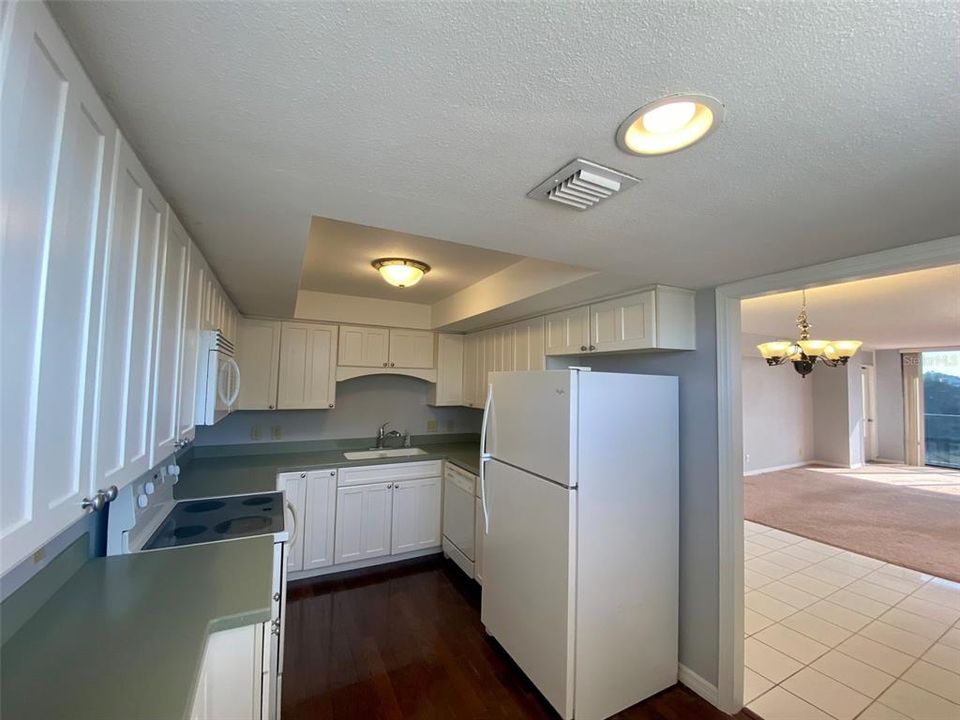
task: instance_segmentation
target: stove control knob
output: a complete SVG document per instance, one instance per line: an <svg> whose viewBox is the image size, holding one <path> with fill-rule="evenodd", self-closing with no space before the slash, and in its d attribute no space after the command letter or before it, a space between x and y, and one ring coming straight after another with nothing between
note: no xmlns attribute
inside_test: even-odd
<svg viewBox="0 0 960 720"><path fill-rule="evenodd" d="M145 493L148 495L152 495L155 491L155 485L153 481L147 481L144 486Z"/></svg>
<svg viewBox="0 0 960 720"><path fill-rule="evenodd" d="M180 473L180 467L176 464L169 464L166 469L168 475L174 476L178 476Z"/></svg>
<svg viewBox="0 0 960 720"><path fill-rule="evenodd" d="M142 509L147 507L149 503L149 499L146 493L140 493L137 498L137 502L138 506Z"/></svg>

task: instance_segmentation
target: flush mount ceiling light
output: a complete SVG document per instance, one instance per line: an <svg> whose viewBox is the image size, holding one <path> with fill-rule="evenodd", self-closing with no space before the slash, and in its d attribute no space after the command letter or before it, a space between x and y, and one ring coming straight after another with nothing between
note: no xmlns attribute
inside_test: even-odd
<svg viewBox="0 0 960 720"><path fill-rule="evenodd" d="M769 366L781 365L789 361L793 364L795 370L804 377L812 372L816 363L819 362L829 367L844 366L857 351L862 343L854 340L815 340L810 338L811 326L807 318L805 292L804 290L801 310L797 318L797 326L800 331L800 338L795 342L778 340L761 344L756 346Z"/></svg>
<svg viewBox="0 0 960 720"><path fill-rule="evenodd" d="M660 155L675 152L690 146L707 136L723 120L723 106L717 99L708 96L688 94L664 97L640 108L627 117L618 129L616 138L618 146L624 151L636 155Z"/></svg>
<svg viewBox="0 0 960 720"><path fill-rule="evenodd" d="M411 259L401 258L381 258L374 260L371 264L380 274L386 282L400 288L410 287L418 283L426 273L430 271L430 266L423 262Z"/></svg>

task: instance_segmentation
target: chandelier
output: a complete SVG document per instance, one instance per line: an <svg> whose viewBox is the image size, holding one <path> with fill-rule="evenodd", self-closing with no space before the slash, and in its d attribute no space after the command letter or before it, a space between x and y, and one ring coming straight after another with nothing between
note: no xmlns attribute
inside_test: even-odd
<svg viewBox="0 0 960 720"><path fill-rule="evenodd" d="M857 351L862 343L854 340L816 340L810 338L811 325L808 321L805 291L803 291L802 307L796 323L801 335L797 341L773 341L760 344L757 348L769 366L779 366L791 361L795 370L803 377L811 373L818 362L829 367L844 366Z"/></svg>

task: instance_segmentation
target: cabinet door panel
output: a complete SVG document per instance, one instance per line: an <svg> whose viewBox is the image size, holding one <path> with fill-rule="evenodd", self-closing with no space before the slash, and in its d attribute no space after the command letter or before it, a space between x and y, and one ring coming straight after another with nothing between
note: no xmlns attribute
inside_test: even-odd
<svg viewBox="0 0 960 720"><path fill-rule="evenodd" d="M183 322L178 421L178 433L180 440L192 440L195 432L197 382L199 369L199 335L202 321L203 295L205 284L205 269L201 254L194 244L190 241L184 300L184 318Z"/></svg>
<svg viewBox="0 0 960 720"><path fill-rule="evenodd" d="M307 526L306 511L306 473L291 472L278 475L277 489L285 492L285 521L289 536L286 548L287 567L288 571L295 572L303 569L304 559L304 540Z"/></svg>
<svg viewBox="0 0 960 720"><path fill-rule="evenodd" d="M440 406L460 405L464 403L464 336L442 333L437 335L436 359L437 371L437 381L430 392L430 404Z"/></svg>
<svg viewBox="0 0 960 720"><path fill-rule="evenodd" d="M179 375L182 352L183 304L189 248L189 241L183 228L168 206L166 213L164 236L162 242L159 272L159 285L157 327L154 358L155 406L153 412L153 456L156 461L174 451L178 435L177 413L179 406Z"/></svg>
<svg viewBox="0 0 960 720"><path fill-rule="evenodd" d="M423 331L400 329L389 329L389 360L391 367L414 368L434 368L434 333L427 331Z"/></svg>
<svg viewBox="0 0 960 720"><path fill-rule="evenodd" d="M280 323L275 321L242 319L238 324L238 361L241 372L241 389L239 397L239 410L255 410L274 409L277 404L278 378L280 359Z"/></svg>
<svg viewBox="0 0 960 720"><path fill-rule="evenodd" d="M337 492L337 470L332 470L307 472L303 558L303 569L307 570L331 566L334 561L335 523Z"/></svg>
<svg viewBox="0 0 960 720"><path fill-rule="evenodd" d="M343 366L366 367L385 367L389 360L389 330L385 328L380 328L356 326L341 326L339 331L340 345L338 356L338 363Z"/></svg>
<svg viewBox="0 0 960 720"><path fill-rule="evenodd" d="M545 321L545 355L563 355L578 354L588 350L590 334L589 330L590 318L589 308L583 307L546 316Z"/></svg>
<svg viewBox="0 0 960 720"><path fill-rule="evenodd" d="M373 485L338 488L337 493L335 556L335 563L351 562L390 554L392 493L391 483Z"/></svg>
<svg viewBox="0 0 960 720"><path fill-rule="evenodd" d="M463 381L462 379L463 404L469 407L473 407L477 404L476 395L477 382L476 378L478 370L477 356L478 344L476 335L468 335L464 338L463 357Z"/></svg>
<svg viewBox="0 0 960 720"><path fill-rule="evenodd" d="M642 349L655 347L655 308L655 291L651 290L631 296L595 304L590 306L592 339L591 343L597 352Z"/></svg>
<svg viewBox="0 0 960 720"><path fill-rule="evenodd" d="M0 319L3 368L0 390L2 396L0 502L1 574L82 515L79 502L90 486L90 444L95 389L100 308L99 300L116 135L114 125L43 3L19 3L4 9L6 63L0 100L0 182L3 188L0 235Z"/></svg>
<svg viewBox="0 0 960 720"><path fill-rule="evenodd" d="M277 407L283 409L317 409L332 408L335 404L335 372L337 353L337 326L302 323L292 323L284 322L281 328L279 388Z"/></svg>
<svg viewBox="0 0 960 720"><path fill-rule="evenodd" d="M394 483L392 545L391 554L397 554L439 546L441 539L441 478L437 477Z"/></svg>

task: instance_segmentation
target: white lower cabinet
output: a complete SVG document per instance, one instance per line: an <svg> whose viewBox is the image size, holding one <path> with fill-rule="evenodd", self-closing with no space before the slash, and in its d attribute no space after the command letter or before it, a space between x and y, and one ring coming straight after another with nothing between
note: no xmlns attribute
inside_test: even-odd
<svg viewBox="0 0 960 720"><path fill-rule="evenodd" d="M213 633L208 637L189 720L260 720L262 711L262 695L263 674L261 645L264 634L264 625L249 625Z"/></svg>
<svg viewBox="0 0 960 720"><path fill-rule="evenodd" d="M295 572L303 569L304 535L307 477L307 472L291 472L279 474L277 489L285 492L285 526L287 527L288 537L286 554L288 571Z"/></svg>
<svg viewBox="0 0 960 720"><path fill-rule="evenodd" d="M392 535L391 554L398 554L435 547L441 544L441 477L435 477L394 483L393 492Z"/></svg>
<svg viewBox="0 0 960 720"><path fill-rule="evenodd" d="M335 523L337 496L337 470L320 470L307 472L306 485L305 506L303 516L304 529L303 538L303 570L312 570L333 565L334 559Z"/></svg>
<svg viewBox="0 0 960 720"><path fill-rule="evenodd" d="M393 482L337 488L337 500L335 545L335 563L343 563L368 559L391 554L391 535Z"/></svg>

